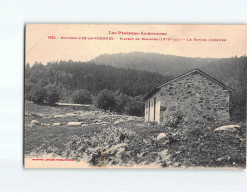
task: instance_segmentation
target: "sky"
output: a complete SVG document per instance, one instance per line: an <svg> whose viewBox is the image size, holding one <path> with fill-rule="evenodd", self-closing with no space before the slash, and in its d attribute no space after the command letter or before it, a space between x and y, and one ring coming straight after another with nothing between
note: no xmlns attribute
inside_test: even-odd
<svg viewBox="0 0 247 195"><path fill-rule="evenodd" d="M78 61L88 61L102 54L126 53L133 52L148 52L173 55L189 57L214 58L225 58L235 56L242 56L247 54L247 43L246 39L247 29L247 25L135 25L131 24L127 25L79 24L26 24L25 47L25 63L32 65L36 62L40 62L44 64L51 61L69 60ZM163 33L163 35L132 35L131 32L138 33ZM95 37L103 37L114 40L95 40ZM208 41L211 39L223 39L226 41ZM73 37L78 39L62 39L62 37ZM143 38L152 40L142 40ZM133 40L126 40L128 39L135 39ZM125 34L129 32L131 34Z"/></svg>

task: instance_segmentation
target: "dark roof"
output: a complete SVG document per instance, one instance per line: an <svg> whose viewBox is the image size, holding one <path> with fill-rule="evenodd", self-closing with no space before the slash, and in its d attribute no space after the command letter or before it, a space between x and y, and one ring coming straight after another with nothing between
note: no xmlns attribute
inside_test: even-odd
<svg viewBox="0 0 247 195"><path fill-rule="evenodd" d="M194 69L173 79L165 83L155 86L143 99L143 100L147 100L149 98L155 93L160 90L160 88L171 83L184 77L192 73L197 72L198 72L209 79L210 80L219 85L225 89L226 89L232 92L235 91L235 90L224 84L214 78L210 76L204 72L197 68L195 69Z"/></svg>

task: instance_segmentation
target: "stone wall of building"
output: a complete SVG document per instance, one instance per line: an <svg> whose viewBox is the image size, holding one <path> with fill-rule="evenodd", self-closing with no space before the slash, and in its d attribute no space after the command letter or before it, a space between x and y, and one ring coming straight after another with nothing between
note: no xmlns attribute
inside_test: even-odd
<svg viewBox="0 0 247 195"><path fill-rule="evenodd" d="M154 97L156 98L156 102L159 102L159 118L160 123L165 123L169 115L174 112L181 112L189 122L200 121L208 121L212 120L225 121L230 121L229 108L229 91L201 74L198 72L194 72L184 77L174 81L164 86L156 93L150 98L147 101L153 102ZM145 113L145 120L148 111L146 106Z"/></svg>

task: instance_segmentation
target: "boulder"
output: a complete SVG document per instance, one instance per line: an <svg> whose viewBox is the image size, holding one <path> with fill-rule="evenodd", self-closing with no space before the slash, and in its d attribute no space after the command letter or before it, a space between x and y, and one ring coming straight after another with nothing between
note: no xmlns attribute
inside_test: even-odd
<svg viewBox="0 0 247 195"><path fill-rule="evenodd" d="M182 165L180 163L176 162L172 165L175 167L180 167Z"/></svg>
<svg viewBox="0 0 247 195"><path fill-rule="evenodd" d="M164 133L160 133L157 137L157 141L158 141L166 137L166 134Z"/></svg>
<svg viewBox="0 0 247 195"><path fill-rule="evenodd" d="M81 126L82 123L80 122L69 122L68 121L67 126Z"/></svg>
<svg viewBox="0 0 247 195"><path fill-rule="evenodd" d="M60 126L62 124L58 123L53 123L52 127L53 126Z"/></svg>
<svg viewBox="0 0 247 195"><path fill-rule="evenodd" d="M54 118L63 118L65 116L63 115L54 115Z"/></svg>
<svg viewBox="0 0 247 195"><path fill-rule="evenodd" d="M240 128L240 126L238 125L225 125L227 126L222 126L215 129L214 132L217 131L234 131Z"/></svg>
<svg viewBox="0 0 247 195"><path fill-rule="evenodd" d="M125 121L121 119L119 120L114 121L114 124L118 124L123 122Z"/></svg>
<svg viewBox="0 0 247 195"><path fill-rule="evenodd" d="M66 113L65 115L68 117L72 117L76 115L75 113Z"/></svg>
<svg viewBox="0 0 247 195"><path fill-rule="evenodd" d="M39 125L40 123L36 120L32 120L31 123L31 125Z"/></svg>
<svg viewBox="0 0 247 195"><path fill-rule="evenodd" d="M30 112L25 112L25 116L32 116Z"/></svg>

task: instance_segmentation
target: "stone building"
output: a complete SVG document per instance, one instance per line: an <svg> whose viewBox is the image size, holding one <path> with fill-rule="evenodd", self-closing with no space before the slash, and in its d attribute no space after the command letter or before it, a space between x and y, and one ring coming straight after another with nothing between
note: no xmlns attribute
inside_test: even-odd
<svg viewBox="0 0 247 195"><path fill-rule="evenodd" d="M145 103L145 122L156 122L159 124L167 123L166 122L172 114L178 112L184 116L184 118L190 122L201 121L208 121L212 120L223 121L230 121L229 108L229 103L230 93L234 91L234 90L208 75L199 69L195 69L178 77L168 82L159 85L155 87L144 97Z"/></svg>

